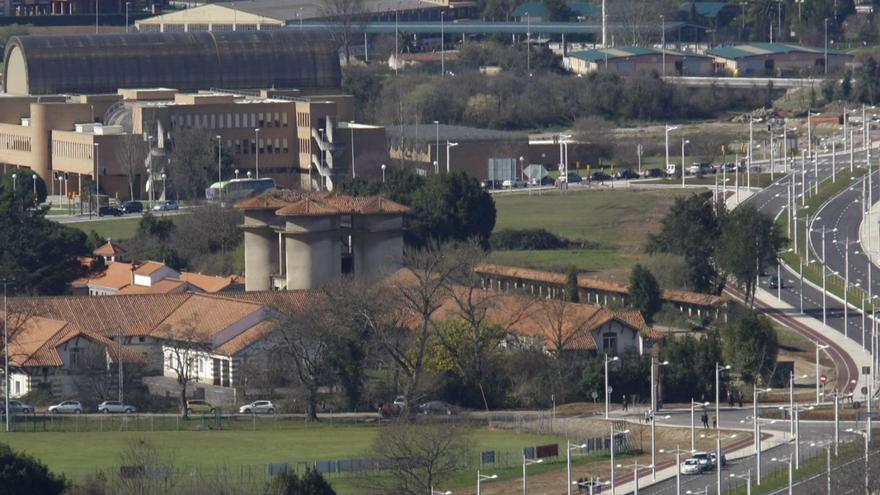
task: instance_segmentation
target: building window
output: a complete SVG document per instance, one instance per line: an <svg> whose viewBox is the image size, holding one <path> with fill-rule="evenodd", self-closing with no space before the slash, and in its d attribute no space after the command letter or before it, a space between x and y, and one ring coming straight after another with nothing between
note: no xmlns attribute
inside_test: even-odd
<svg viewBox="0 0 880 495"><path fill-rule="evenodd" d="M267 139L266 142L266 152L269 154L273 153L272 139ZM262 139L261 141L261 153L262 151Z"/></svg>
<svg viewBox="0 0 880 495"><path fill-rule="evenodd" d="M240 122L240 115L239 113L235 113L234 116L234 126L235 128L239 128L241 127Z"/></svg>
<svg viewBox="0 0 880 495"><path fill-rule="evenodd" d="M143 343L145 342L145 337L141 336L139 337L138 338L138 342Z"/></svg>
<svg viewBox="0 0 880 495"><path fill-rule="evenodd" d="M282 138L283 153L287 154L289 151L287 138Z"/></svg>
<svg viewBox="0 0 880 495"><path fill-rule="evenodd" d="M280 145L280 140L277 138L275 138L274 143L274 149L276 154L280 153L281 152Z"/></svg>
<svg viewBox="0 0 880 495"><path fill-rule="evenodd" d="M231 113L227 113L226 116L226 126L227 128L231 128L232 126L232 115Z"/></svg>
<svg viewBox="0 0 880 495"><path fill-rule="evenodd" d="M209 128L213 129L217 127L216 122L216 115L214 114L210 114L210 126Z"/></svg>
<svg viewBox="0 0 880 495"><path fill-rule="evenodd" d="M604 352L616 352L617 348L617 334L612 332L603 334L602 339Z"/></svg>
<svg viewBox="0 0 880 495"><path fill-rule="evenodd" d="M250 153L252 154L256 154L257 150L256 146L256 142L253 138L249 140L250 144Z"/></svg>
<svg viewBox="0 0 880 495"><path fill-rule="evenodd" d="M250 127L253 128L257 127L257 118L256 113L251 113L250 116L251 118Z"/></svg>
<svg viewBox="0 0 880 495"><path fill-rule="evenodd" d="M275 112L274 115L274 127L279 127L280 121L280 117L279 112Z"/></svg>
<svg viewBox="0 0 880 495"><path fill-rule="evenodd" d="M259 113L257 119L258 117L257 127L262 128L265 126L264 114L261 112Z"/></svg>
<svg viewBox="0 0 880 495"><path fill-rule="evenodd" d="M288 112L282 112L282 127L288 127Z"/></svg>
<svg viewBox="0 0 880 495"><path fill-rule="evenodd" d="M242 152L241 142L239 139L235 139L234 143L234 149L235 154L239 155L243 153Z"/></svg>

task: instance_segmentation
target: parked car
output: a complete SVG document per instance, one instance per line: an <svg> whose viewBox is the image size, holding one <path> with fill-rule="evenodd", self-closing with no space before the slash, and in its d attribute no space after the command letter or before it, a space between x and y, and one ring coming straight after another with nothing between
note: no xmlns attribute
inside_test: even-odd
<svg viewBox="0 0 880 495"><path fill-rule="evenodd" d="M646 170L643 175L643 177L648 178L661 178L665 176L664 171L659 168L653 168Z"/></svg>
<svg viewBox="0 0 880 495"><path fill-rule="evenodd" d="M127 214L132 213L138 213L143 212L144 208L143 203L136 201L129 201L124 203L122 207L122 211Z"/></svg>
<svg viewBox="0 0 880 495"><path fill-rule="evenodd" d="M186 406L187 414L199 413L206 414L215 414L215 408L208 402L204 400L187 400Z"/></svg>
<svg viewBox="0 0 880 495"><path fill-rule="evenodd" d="M239 412L242 414L250 414L248 413L256 414L261 413L270 414L274 414L276 409L272 402L267 400L258 400L240 407Z"/></svg>
<svg viewBox="0 0 880 495"><path fill-rule="evenodd" d="M379 412L380 418L387 418L396 417L400 415L402 410L402 407L395 404L387 404L380 407Z"/></svg>
<svg viewBox="0 0 880 495"><path fill-rule="evenodd" d="M591 174L589 178L593 182L603 182L607 180L611 180L611 177L603 171L596 171Z"/></svg>
<svg viewBox="0 0 880 495"><path fill-rule="evenodd" d="M717 453L712 451L709 455L713 466L717 465ZM726 456L722 451L721 458L721 464L722 468L727 466L727 461Z"/></svg>
<svg viewBox="0 0 880 495"><path fill-rule="evenodd" d="M556 179L555 184L557 185L563 183L580 183L584 180L580 175L574 172L568 172L568 174L560 177Z"/></svg>
<svg viewBox="0 0 880 495"><path fill-rule="evenodd" d="M172 200L167 200L169 201L164 201L157 204L152 207L153 211L162 211L177 210L178 206L177 202Z"/></svg>
<svg viewBox="0 0 880 495"><path fill-rule="evenodd" d="M17 400L9 400L9 410L11 414L29 414L35 411L34 407ZM0 415L5 414L5 408L0 406Z"/></svg>
<svg viewBox="0 0 880 495"><path fill-rule="evenodd" d="M484 190L488 189L490 190L497 189L501 188L501 181L493 179L489 179L481 182L481 186Z"/></svg>
<svg viewBox="0 0 880 495"><path fill-rule="evenodd" d="M440 401L429 401L418 406L418 411L423 414L440 414L451 415L456 414L460 411L457 406Z"/></svg>
<svg viewBox="0 0 880 495"><path fill-rule="evenodd" d="M524 187L527 185L525 181L518 179L507 179L502 182L502 188L517 188Z"/></svg>
<svg viewBox="0 0 880 495"><path fill-rule="evenodd" d="M82 404L78 401L72 400L67 400L69 401L64 401L56 405L50 406L47 411L52 414L80 414L83 412L83 408Z"/></svg>
<svg viewBox="0 0 880 495"><path fill-rule="evenodd" d="M401 395L398 395L394 400L393 405L402 408L405 406L405 397Z"/></svg>
<svg viewBox="0 0 880 495"><path fill-rule="evenodd" d="M536 179L532 179L532 185L549 186L555 185L555 181L551 176L547 175L538 180Z"/></svg>
<svg viewBox="0 0 880 495"><path fill-rule="evenodd" d="M681 464L680 469L681 474L701 474L703 471L703 467L698 459L691 458L686 460Z"/></svg>
<svg viewBox="0 0 880 495"><path fill-rule="evenodd" d="M710 470L714 468L714 461L712 457L709 453L705 452L698 452L694 453L691 459L697 460L700 464L703 471Z"/></svg>
<svg viewBox="0 0 880 495"><path fill-rule="evenodd" d="M121 413L130 414L136 412L136 408L132 406L119 401L104 401L98 405L97 410L100 413L106 414L113 413Z"/></svg>
<svg viewBox="0 0 880 495"><path fill-rule="evenodd" d="M768 282L768 287L771 289L775 289L784 288L784 280L779 278L775 275L770 275Z"/></svg>
<svg viewBox="0 0 880 495"><path fill-rule="evenodd" d="M617 179L624 180L635 179L639 178L639 174L632 170L628 169L624 169L615 173L615 178Z"/></svg>
<svg viewBox="0 0 880 495"><path fill-rule="evenodd" d="M98 216L103 216L107 215L114 216L121 216L125 213L122 210L112 206L101 206L98 211Z"/></svg>

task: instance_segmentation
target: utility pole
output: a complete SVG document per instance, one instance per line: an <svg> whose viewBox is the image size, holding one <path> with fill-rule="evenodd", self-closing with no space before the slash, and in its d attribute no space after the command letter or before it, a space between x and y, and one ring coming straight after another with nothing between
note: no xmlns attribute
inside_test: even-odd
<svg viewBox="0 0 880 495"><path fill-rule="evenodd" d="M0 282L3 286L4 325L4 395L5 429L7 433L10 431L9 397L10 393L9 364L9 342L8 319L8 308L7 299L8 287L15 287L15 282L14 278L5 278L0 278Z"/></svg>
<svg viewBox="0 0 880 495"><path fill-rule="evenodd" d="M118 374L118 399L121 404L123 401L123 371L122 348L123 343L122 342L122 330L119 326L117 334L117 352Z"/></svg>

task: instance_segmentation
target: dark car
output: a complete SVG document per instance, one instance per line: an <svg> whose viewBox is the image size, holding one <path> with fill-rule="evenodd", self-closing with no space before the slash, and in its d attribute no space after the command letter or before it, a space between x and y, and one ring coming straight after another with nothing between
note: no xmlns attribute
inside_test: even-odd
<svg viewBox="0 0 880 495"><path fill-rule="evenodd" d="M603 182L607 180L611 180L611 177L609 175L602 171L595 171L597 172L593 172L590 176L590 181L595 182Z"/></svg>
<svg viewBox="0 0 880 495"><path fill-rule="evenodd" d="M619 171L615 174L615 178L624 180L635 179L639 178L639 174L632 170L628 169L624 169Z"/></svg>
<svg viewBox="0 0 880 495"><path fill-rule="evenodd" d="M661 178L665 176L665 174L663 170L659 168L653 168L646 170L644 173L644 177L647 178Z"/></svg>
<svg viewBox="0 0 880 495"><path fill-rule="evenodd" d="M380 407L379 414L380 418L387 418L396 417L401 414L402 408L395 404L387 404Z"/></svg>
<svg viewBox="0 0 880 495"><path fill-rule="evenodd" d="M118 208L110 206L101 206L98 212L98 216L103 216L107 215L116 216L120 216L124 214L122 210Z"/></svg>
<svg viewBox="0 0 880 495"><path fill-rule="evenodd" d="M555 181L551 176L548 175L543 177L540 181L540 185L545 186L550 186L554 185Z"/></svg>
<svg viewBox="0 0 880 495"><path fill-rule="evenodd" d="M460 410L457 406L440 401L429 401L418 406L418 411L422 414L428 415L428 414L451 415L457 414Z"/></svg>
<svg viewBox="0 0 880 495"><path fill-rule="evenodd" d="M485 190L490 189L488 190L501 189L502 187L502 181L493 179L489 179L481 182L481 188Z"/></svg>
<svg viewBox="0 0 880 495"><path fill-rule="evenodd" d="M772 275L769 277L768 284L769 288L772 289L784 288L784 283L783 279L778 278L776 275Z"/></svg>
<svg viewBox="0 0 880 495"><path fill-rule="evenodd" d="M144 208L143 203L136 201L129 201L124 203L122 207L122 211L127 214L132 213L138 213L143 212Z"/></svg>

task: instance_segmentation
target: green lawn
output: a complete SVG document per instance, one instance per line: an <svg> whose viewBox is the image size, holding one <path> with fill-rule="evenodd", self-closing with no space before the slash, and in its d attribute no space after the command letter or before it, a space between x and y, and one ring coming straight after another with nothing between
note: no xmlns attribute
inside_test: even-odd
<svg viewBox="0 0 880 495"><path fill-rule="evenodd" d="M122 240L134 237L141 217L139 215L135 216L123 217L104 220L98 220L70 223L66 224L71 227L79 229L87 233L92 230L94 230L103 237L115 240ZM167 217L177 222L178 215L174 215Z"/></svg>
<svg viewBox="0 0 880 495"><path fill-rule="evenodd" d="M645 257L643 247L648 235L659 230L660 222L676 196L694 193L675 190L619 190L569 192L563 195L556 191L541 196L515 195L496 195L495 200L498 213L495 230L510 229L544 228L556 234L572 240L585 240L598 244L596 249L574 249L539 251L500 251L492 253L492 261L499 263L553 270L558 270L572 264L597 276L624 280L628 276L630 268Z"/></svg>
<svg viewBox="0 0 880 495"><path fill-rule="evenodd" d="M119 465L119 453L134 439L148 439L170 454L176 468L198 467L206 469L221 467L258 466L273 462L300 462L368 457L371 444L377 436L378 428L373 425L308 425L293 423L280 430L232 431L93 432L83 433L0 433L0 442L7 443L14 449L26 451L46 463L50 469L78 480L94 471L112 469ZM558 437L479 429L473 432L474 451L493 450L506 453L509 458L520 455L522 447L563 441Z"/></svg>

